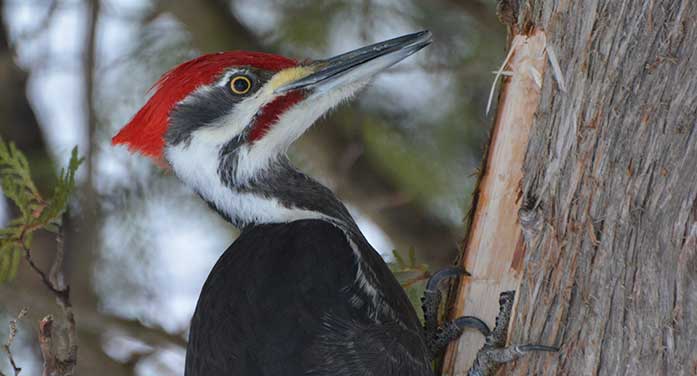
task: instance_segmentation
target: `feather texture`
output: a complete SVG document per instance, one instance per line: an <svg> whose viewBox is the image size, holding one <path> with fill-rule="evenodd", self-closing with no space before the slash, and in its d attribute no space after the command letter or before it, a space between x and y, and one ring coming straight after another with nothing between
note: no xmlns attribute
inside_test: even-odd
<svg viewBox="0 0 697 376"><path fill-rule="evenodd" d="M282 375L287 376L432 376L429 353L421 334L421 325L403 290L380 257L360 234L344 230L324 220L301 220L288 223L251 226L247 228L216 264L203 287L191 324L185 376L243 375L248 376ZM379 294L366 291L364 284L370 284Z"/></svg>
<svg viewBox="0 0 697 376"><path fill-rule="evenodd" d="M175 105L201 86L211 84L227 69L233 67L252 67L269 71L277 71L297 65L296 61L282 56L266 53L243 51L231 51L204 55L183 63L164 74L156 83L151 90L153 94L147 102L126 125L112 140L112 145L124 144L132 151L157 159L161 159L165 142L164 137L169 121L169 114Z"/></svg>

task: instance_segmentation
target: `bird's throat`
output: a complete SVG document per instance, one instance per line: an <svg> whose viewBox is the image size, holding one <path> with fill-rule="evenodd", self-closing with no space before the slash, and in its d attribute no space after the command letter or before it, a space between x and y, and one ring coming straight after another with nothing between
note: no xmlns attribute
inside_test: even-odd
<svg viewBox="0 0 697 376"><path fill-rule="evenodd" d="M285 157L269 164L264 170L260 171L251 179L241 182L228 178L235 175L221 169L219 173L221 188L209 193L198 191L202 198L225 218L236 226L241 228L251 225L270 223L285 223L305 219L318 219L330 221L348 229L357 229L355 222L346 208L330 189L291 166Z"/></svg>

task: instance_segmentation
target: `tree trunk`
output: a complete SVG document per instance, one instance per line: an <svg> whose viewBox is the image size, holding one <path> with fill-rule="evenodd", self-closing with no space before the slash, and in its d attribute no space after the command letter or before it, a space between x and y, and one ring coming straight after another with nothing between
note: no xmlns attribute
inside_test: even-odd
<svg viewBox="0 0 697 376"><path fill-rule="evenodd" d="M561 77L548 65L543 74L540 100L528 139L519 142L528 144L520 183L523 206L519 213L518 230L525 234L524 260L511 327L510 344L532 342L561 345L561 352L551 355L530 355L507 367L506 374L641 375L693 375L697 373L697 243L697 3L693 1L648 0L536 1L517 0L504 3L513 35L544 31L548 55L557 56L566 80L567 93L559 90ZM462 344L452 347L444 367L446 374L459 375L467 371L456 360L470 349ZM467 287L471 282L461 283L453 315L461 314L468 305ZM482 254L501 250L469 248L470 241L479 229L473 226L466 246L465 261L473 257L468 253ZM505 266L513 269L512 259L504 259ZM497 291L489 299L498 299Z"/></svg>
<svg viewBox="0 0 697 376"><path fill-rule="evenodd" d="M32 167L32 171L35 181L42 192L48 192L55 178L55 169L48 153L45 141L34 112L27 97L27 84L28 74L15 63L13 50L3 14L0 14L0 88L0 137L13 143L26 154ZM0 12L5 10L5 0L0 0ZM0 196L0 200L4 200L4 197Z"/></svg>

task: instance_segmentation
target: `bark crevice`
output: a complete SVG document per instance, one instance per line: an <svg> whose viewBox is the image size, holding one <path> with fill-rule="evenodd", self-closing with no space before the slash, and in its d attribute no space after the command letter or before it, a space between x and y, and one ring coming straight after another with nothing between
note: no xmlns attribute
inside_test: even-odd
<svg viewBox="0 0 697 376"><path fill-rule="evenodd" d="M540 343L558 343L563 340L562 352L556 356L523 358L506 374L594 374L607 375L666 374L689 375L697 365L697 355L693 350L697 344L697 278L694 201L697 190L697 155L695 133L697 126L697 45L687 42L697 40L697 3L654 0L647 2L597 0L592 2L522 1L520 7L530 6L533 23L544 29L567 75L568 93L559 92L546 72L540 105L530 135L522 182L524 197L537 197L546 222L534 243L529 243L513 328L512 343L540 336Z"/></svg>

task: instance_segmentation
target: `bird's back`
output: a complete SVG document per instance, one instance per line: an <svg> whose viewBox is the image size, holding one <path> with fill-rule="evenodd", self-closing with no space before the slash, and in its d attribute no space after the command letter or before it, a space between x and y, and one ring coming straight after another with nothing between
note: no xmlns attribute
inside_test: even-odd
<svg viewBox="0 0 697 376"><path fill-rule="evenodd" d="M248 228L220 258L205 283L191 325L186 361L186 376L252 375L382 375L431 375L429 354L421 335L419 321L405 294L385 264L360 234L351 235L326 221L318 220L302 220L288 223L261 225Z"/></svg>

